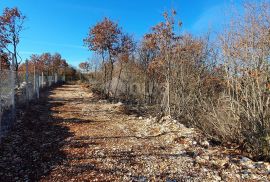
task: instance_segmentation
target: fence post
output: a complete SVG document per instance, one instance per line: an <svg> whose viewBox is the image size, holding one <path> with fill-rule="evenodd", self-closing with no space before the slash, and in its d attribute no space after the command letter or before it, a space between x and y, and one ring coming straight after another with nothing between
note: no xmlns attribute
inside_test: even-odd
<svg viewBox="0 0 270 182"><path fill-rule="evenodd" d="M29 105L30 96L29 91L29 77L28 64L28 60L26 60L26 71L25 75L26 85L26 102L27 108Z"/></svg>
<svg viewBox="0 0 270 182"><path fill-rule="evenodd" d="M64 75L62 81L65 82L66 82L66 67L64 67Z"/></svg>
<svg viewBox="0 0 270 182"><path fill-rule="evenodd" d="M36 90L35 91L37 95L37 99L41 98L40 97L40 92L39 94L40 88L40 75L38 74L36 74L37 79L36 86Z"/></svg>
<svg viewBox="0 0 270 182"><path fill-rule="evenodd" d="M1 69L2 63L0 62L0 141L1 143L2 133L2 90L1 83L1 79L3 76L2 74L1 76L2 71L2 67Z"/></svg>
<svg viewBox="0 0 270 182"><path fill-rule="evenodd" d="M40 78L39 80L40 77L38 73L37 78L38 78L37 81L37 86L36 90L37 94L37 99L41 98L40 97L40 92L39 94L40 88Z"/></svg>
<svg viewBox="0 0 270 182"><path fill-rule="evenodd" d="M39 89L40 89L42 85L41 82L42 84L41 79L41 75L38 75L38 79L39 83L38 81L39 85Z"/></svg>
<svg viewBox="0 0 270 182"><path fill-rule="evenodd" d="M55 75L55 85L58 81L57 75L58 76L56 72Z"/></svg>
<svg viewBox="0 0 270 182"><path fill-rule="evenodd" d="M41 83L43 89L44 86L44 73L42 71L42 76Z"/></svg>
<svg viewBox="0 0 270 182"><path fill-rule="evenodd" d="M36 91L36 86L37 88L36 84L36 80L37 82L36 77L35 64L34 66L34 86L33 84L34 94Z"/></svg>
<svg viewBox="0 0 270 182"><path fill-rule="evenodd" d="M11 76L10 74L11 83L10 81L11 85L11 105L12 109L11 107L12 111L12 122L14 122L16 118L16 112L15 97L15 59L13 54L12 57L12 64L10 72Z"/></svg>
<svg viewBox="0 0 270 182"><path fill-rule="evenodd" d="M50 88L51 84L52 76L47 76L48 81L49 85Z"/></svg>
<svg viewBox="0 0 270 182"><path fill-rule="evenodd" d="M39 85L40 80L39 76L40 75L36 74L36 69L34 65L34 92L36 95L37 99L39 99L39 91L40 83Z"/></svg>

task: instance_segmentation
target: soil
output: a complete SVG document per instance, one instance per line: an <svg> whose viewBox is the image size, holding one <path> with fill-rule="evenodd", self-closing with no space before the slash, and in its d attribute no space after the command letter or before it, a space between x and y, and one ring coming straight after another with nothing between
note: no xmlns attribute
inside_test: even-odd
<svg viewBox="0 0 270 182"><path fill-rule="evenodd" d="M187 128L176 121L171 120L160 123L156 122L154 118L145 118L125 111L125 106L121 103L112 104L100 99L86 88L80 85L70 85L66 84L43 93L39 101L31 103L30 107L18 117L17 123L8 136L4 138L0 146L0 181L120 181L223 181L266 181L270 180L268 171L269 163L261 163L262 167L252 167L247 164L255 166L259 164L236 154L226 153L224 148L216 146L210 146L194 128Z"/></svg>

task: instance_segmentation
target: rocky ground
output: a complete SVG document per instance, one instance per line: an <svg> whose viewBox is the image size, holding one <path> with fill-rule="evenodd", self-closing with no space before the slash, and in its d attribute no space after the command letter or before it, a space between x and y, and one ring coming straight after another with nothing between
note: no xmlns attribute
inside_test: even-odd
<svg viewBox="0 0 270 182"><path fill-rule="evenodd" d="M255 162L245 157L241 156L237 150L219 146L212 146L199 132L192 128L188 128L174 120L166 119L161 122L156 122L155 118L149 116L145 117L131 112L126 112L126 108L122 103L112 104L98 98L80 85L64 85L42 95L40 102L32 104L28 111L21 116L11 134L3 140L0 149L0 181L130 181L165 181L169 182L180 181L270 181L270 164L265 162Z"/></svg>

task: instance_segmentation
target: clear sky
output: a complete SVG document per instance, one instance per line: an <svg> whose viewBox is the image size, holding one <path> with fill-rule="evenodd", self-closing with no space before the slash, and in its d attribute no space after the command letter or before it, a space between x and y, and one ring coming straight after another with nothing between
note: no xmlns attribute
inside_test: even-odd
<svg viewBox="0 0 270 182"><path fill-rule="evenodd" d="M22 34L19 49L21 57L24 59L28 58L31 54L40 54L44 52L49 52L53 53L58 52L71 64L75 66L91 57L91 53L83 45L83 38L86 37L89 27L94 25L98 21L102 20L106 16L119 23L125 32L132 34L138 41L145 33L149 32L151 27L162 20L162 13L166 10L173 8L177 10L178 16L183 21L183 31L192 33L197 35L207 31L211 28L213 30L217 29L222 23L224 19L225 10L232 0L135 0L58 0L0 0L0 8L2 12L4 7L12 7L17 6L27 18L25 24L25 29Z"/></svg>

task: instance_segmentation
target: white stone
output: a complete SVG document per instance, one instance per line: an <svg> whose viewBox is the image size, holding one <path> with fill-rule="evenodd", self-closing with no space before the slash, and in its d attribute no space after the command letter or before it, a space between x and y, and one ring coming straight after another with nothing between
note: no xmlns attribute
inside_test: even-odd
<svg viewBox="0 0 270 182"><path fill-rule="evenodd" d="M203 159L208 160L211 158L207 155L204 156L202 156Z"/></svg>
<svg viewBox="0 0 270 182"><path fill-rule="evenodd" d="M201 144L203 147L208 148L210 145L208 141L204 141L202 142L201 143Z"/></svg>
<svg viewBox="0 0 270 182"><path fill-rule="evenodd" d="M255 169L255 166L252 164L246 164L242 166L245 168L248 169Z"/></svg>
<svg viewBox="0 0 270 182"><path fill-rule="evenodd" d="M252 160L246 157L242 157L240 161L243 163L245 163L250 161Z"/></svg>
<svg viewBox="0 0 270 182"><path fill-rule="evenodd" d="M217 181L221 181L223 179L219 176L213 176L214 180Z"/></svg>
<svg viewBox="0 0 270 182"><path fill-rule="evenodd" d="M198 156L195 158L195 160L196 162L202 164L200 163L205 163L205 160Z"/></svg>
<svg viewBox="0 0 270 182"><path fill-rule="evenodd" d="M121 102L119 102L115 105L120 106L124 104Z"/></svg>

